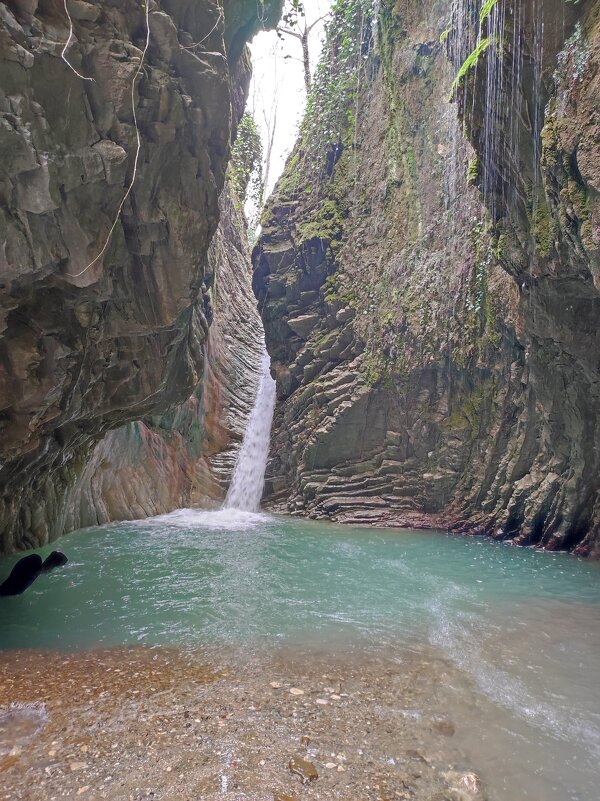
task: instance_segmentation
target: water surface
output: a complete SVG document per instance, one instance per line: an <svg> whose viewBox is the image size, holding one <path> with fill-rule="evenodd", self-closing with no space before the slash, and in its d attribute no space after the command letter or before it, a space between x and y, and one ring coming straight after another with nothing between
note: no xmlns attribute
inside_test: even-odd
<svg viewBox="0 0 600 801"><path fill-rule="evenodd" d="M600 566L565 555L540 553L473 538L456 538L440 533L351 528L232 510L211 513L183 510L163 517L81 531L62 539L59 547L69 555L69 565L42 576L22 597L1 599L0 640L1 648L48 647L70 649L127 644L203 646L223 646L253 653L263 648L325 643L331 648L352 646L365 653L371 649L431 646L460 671L444 692L448 713L457 724L457 734L487 781L492 801L596 801L600 772L600 697L596 676L600 647ZM11 568L14 558L2 562L2 575Z"/></svg>

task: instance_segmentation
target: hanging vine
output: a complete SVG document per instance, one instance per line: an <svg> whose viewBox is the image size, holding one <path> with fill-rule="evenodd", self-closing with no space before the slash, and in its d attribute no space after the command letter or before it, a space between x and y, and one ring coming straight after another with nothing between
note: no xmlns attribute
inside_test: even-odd
<svg viewBox="0 0 600 801"><path fill-rule="evenodd" d="M123 207L133 188L136 179L141 147L141 136L138 123L135 92L136 82L142 71L150 42L149 4L145 3L144 8L146 35L145 44L132 80L131 91L132 114L136 135L136 147L131 180L119 204L117 211L102 248L93 260L88 263L82 270L76 273L67 273L68 277L76 278L80 277L88 271L102 257L109 247L114 231L118 225ZM63 50L63 60L73 69L64 56L66 50L73 35L73 28L71 18L66 7L66 0L65 7L70 24L70 34Z"/></svg>

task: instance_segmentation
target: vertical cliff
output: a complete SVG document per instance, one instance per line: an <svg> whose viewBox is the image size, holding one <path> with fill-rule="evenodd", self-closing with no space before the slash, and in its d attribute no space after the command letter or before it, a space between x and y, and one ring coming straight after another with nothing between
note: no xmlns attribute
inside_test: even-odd
<svg viewBox="0 0 600 801"><path fill-rule="evenodd" d="M499 262L519 287L519 335L525 350L532 410L526 428L526 447L504 457L485 512L489 519L508 519L509 526L519 532L521 541L576 549L582 553L600 550L600 466L597 446L600 408L597 316L599 307L600 189L600 129L597 109L600 103L600 5L596 2L573 4L547 0L536 4L498 5L483 23L481 34L494 42L483 55L478 70L470 73L462 88L467 132L478 154L481 167L477 180L493 220Z"/></svg>
<svg viewBox="0 0 600 801"><path fill-rule="evenodd" d="M108 448L121 436L153 441L149 449L157 452L162 426L153 422L158 414L188 415L195 404L209 410L215 399L201 400L203 375L210 387L219 380L218 368L205 363L214 269L209 252L219 221L219 197L224 183L233 128L241 113L249 76L245 42L260 26L273 24L282 8L279 0L264 4L235 0L226 3L166 0L145 5L129 0L104 0L93 4L77 0L10 0L0 5L0 122L1 428L0 463L2 550L39 545L80 520L75 490L96 443L109 431L132 421L146 421L111 438ZM169 411L194 394L187 411ZM221 430L203 435L203 441L224 439ZM195 497L205 491L186 489L181 496ZM103 456L96 453L94 465L103 465ZM181 420L165 426L179 431ZM121 493L133 498L135 486ZM196 426L195 411L188 427Z"/></svg>
<svg viewBox="0 0 600 801"><path fill-rule="evenodd" d="M597 4L499 2L480 15L481 4L467 1L427 3L384 0L376 10L361 0L341 0L335 6L325 51L298 143L263 219L263 231L254 255L254 283L278 382L278 402L268 485L270 500L309 516L382 524L445 525L529 544L591 552L598 544L596 434L598 377L593 259L598 243L596 163L600 146L593 104L598 102ZM584 146L588 155L582 167L573 156Z"/></svg>
<svg viewBox="0 0 600 801"><path fill-rule="evenodd" d="M262 326L251 287L251 271L245 224L240 202L230 187L226 187L220 201L220 223L208 253L207 266L215 274L211 296L211 323L204 351L203 374L190 399L163 414L145 418L109 432L93 450L82 472L68 489L63 500L63 527L66 531L116 520L138 519L190 506L212 507L223 499L256 394L262 347Z"/></svg>

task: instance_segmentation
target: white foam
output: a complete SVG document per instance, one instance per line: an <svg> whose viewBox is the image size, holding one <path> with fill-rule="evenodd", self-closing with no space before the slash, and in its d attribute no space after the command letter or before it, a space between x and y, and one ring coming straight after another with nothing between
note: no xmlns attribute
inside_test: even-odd
<svg viewBox="0 0 600 801"><path fill-rule="evenodd" d="M47 708L45 702L12 702L9 708L11 712L17 712L23 715L34 719L38 719L42 722L47 721L48 717Z"/></svg>
<svg viewBox="0 0 600 801"><path fill-rule="evenodd" d="M179 528L242 531L258 528L273 523L274 519L271 515L230 508L225 508L218 510L205 510L185 508L177 510L171 513L136 522L141 525L162 526L173 526Z"/></svg>
<svg viewBox="0 0 600 801"><path fill-rule="evenodd" d="M517 717L542 730L554 738L567 742L582 742L583 748L596 757L600 757L600 733L590 722L571 715L565 710L534 696L520 677L485 658L481 646L485 639L486 621L478 621L473 614L455 612L453 616L448 614L439 599L429 605L435 622L430 631L430 639L433 644L442 648L455 663L474 679L484 694L496 704L507 709Z"/></svg>
<svg viewBox="0 0 600 801"><path fill-rule="evenodd" d="M49 718L46 706L43 702L26 703L14 702L8 707L0 708L0 755L12 753L12 749L26 742L43 728Z"/></svg>

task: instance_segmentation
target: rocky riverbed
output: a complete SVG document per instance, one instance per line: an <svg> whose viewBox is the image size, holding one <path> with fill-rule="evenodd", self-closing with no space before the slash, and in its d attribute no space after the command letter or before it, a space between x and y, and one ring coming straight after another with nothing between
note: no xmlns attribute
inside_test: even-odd
<svg viewBox="0 0 600 801"><path fill-rule="evenodd" d="M115 648L72 653L26 649L1 654L0 715L1 800L51 801L65 797L135 801L147 798L164 801L225 798L264 801L314 799L353 799L363 801L484 801L484 791L456 741L453 721L443 714L438 690L450 681L453 669L444 660L419 647L401 653L377 649L367 653L344 646L328 653L320 647L243 651L185 651L168 648Z"/></svg>

